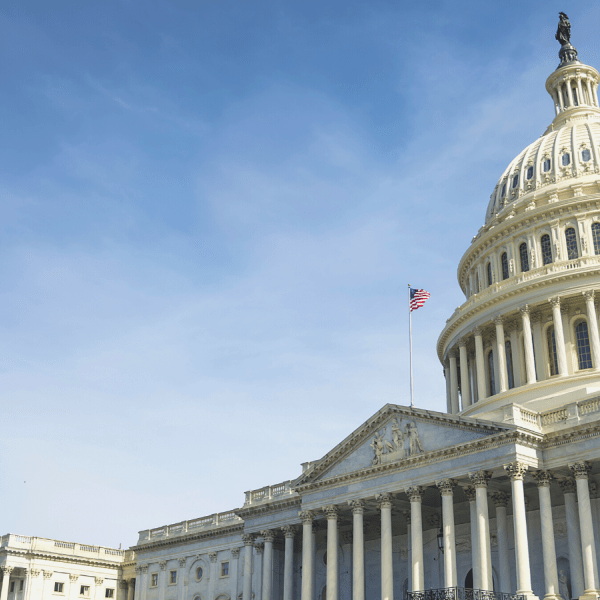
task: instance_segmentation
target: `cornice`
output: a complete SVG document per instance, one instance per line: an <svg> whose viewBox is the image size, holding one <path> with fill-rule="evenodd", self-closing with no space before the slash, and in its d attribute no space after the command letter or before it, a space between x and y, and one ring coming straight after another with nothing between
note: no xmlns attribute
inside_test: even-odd
<svg viewBox="0 0 600 600"><path fill-rule="evenodd" d="M598 275L600 271L597 264L575 269L560 271L540 276L521 283L517 281L505 291L499 290L490 294L487 299L482 299L480 304L475 303L472 308L462 314L450 317L438 339L437 350L439 360L443 363L444 349L448 340L466 321L470 321L478 314L514 296L522 296L535 289L547 287L565 281ZM569 290L566 288L564 296L569 298Z"/></svg>
<svg viewBox="0 0 600 600"><path fill-rule="evenodd" d="M244 523L236 523L238 524L202 532L189 533L186 535L177 536L165 539L161 539L144 544L129 548L139 554L149 551L148 550L180 544L186 544L200 540L226 536L244 531Z"/></svg>
<svg viewBox="0 0 600 600"><path fill-rule="evenodd" d="M513 443L518 445L536 449L540 449L544 437L525 430L517 429L486 437L419 455L413 456L398 462L373 466L327 479L310 482L298 486L297 488L300 493L327 487L334 487L358 479L373 479L383 473L398 473L445 460L480 452L484 450L498 447Z"/></svg>
<svg viewBox="0 0 600 600"><path fill-rule="evenodd" d="M115 570L119 570L123 568L123 563L106 562L99 560L95 560L87 558L60 554L46 553L41 551L23 550L15 549L8 547L4 547L0 552L0 556L4 555L9 556L16 556L30 560L40 560L60 562L64 562L74 564L82 564L88 566L107 568Z"/></svg>
<svg viewBox="0 0 600 600"><path fill-rule="evenodd" d="M600 422L592 424L577 425L570 429L545 434L543 447L545 450L557 447L577 441L581 441L585 439L600 437Z"/></svg>
<svg viewBox="0 0 600 600"><path fill-rule="evenodd" d="M305 473L292 482L291 487L298 492L308 480L316 477L325 475L334 465L347 456L390 416L401 415L417 421L439 422L451 427L473 431L500 432L505 431L502 427L488 422L484 422L474 419L467 419L448 414L387 404L372 417L360 426Z"/></svg>
<svg viewBox="0 0 600 600"><path fill-rule="evenodd" d="M243 519L261 514L266 514L278 512L301 505L301 498L298 496L288 497L288 498L270 501L263 504L252 505L234 511L236 515Z"/></svg>

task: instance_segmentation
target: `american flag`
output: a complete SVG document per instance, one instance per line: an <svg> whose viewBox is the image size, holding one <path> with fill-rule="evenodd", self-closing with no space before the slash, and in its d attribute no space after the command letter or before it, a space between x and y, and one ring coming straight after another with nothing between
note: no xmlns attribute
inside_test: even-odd
<svg viewBox="0 0 600 600"><path fill-rule="evenodd" d="M423 306L426 301L430 296L430 293L422 289L416 289L410 288L410 312L414 311Z"/></svg>

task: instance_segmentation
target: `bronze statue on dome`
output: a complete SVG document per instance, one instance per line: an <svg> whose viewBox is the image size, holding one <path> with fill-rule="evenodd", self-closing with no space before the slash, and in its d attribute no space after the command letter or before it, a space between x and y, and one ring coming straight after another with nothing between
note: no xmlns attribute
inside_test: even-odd
<svg viewBox="0 0 600 600"><path fill-rule="evenodd" d="M555 39L560 42L562 46L566 45L570 43L570 33L571 25L568 19L568 16L563 12L559 12L559 18L560 18L556 35L555 34Z"/></svg>

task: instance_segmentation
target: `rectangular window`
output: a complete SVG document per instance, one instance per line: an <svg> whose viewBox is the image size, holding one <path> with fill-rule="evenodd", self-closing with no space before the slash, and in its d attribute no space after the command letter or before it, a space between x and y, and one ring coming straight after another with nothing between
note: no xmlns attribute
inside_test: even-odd
<svg viewBox="0 0 600 600"><path fill-rule="evenodd" d="M152 573L151 576L151 587L155 587L158 586L158 573Z"/></svg>
<svg viewBox="0 0 600 600"><path fill-rule="evenodd" d="M10 583L10 587L9 591L10 593L14 593L15 589L15 581L13 581Z"/></svg>
<svg viewBox="0 0 600 600"><path fill-rule="evenodd" d="M23 591L24 587L24 580L20 580L19 585L19 591Z"/></svg>
<svg viewBox="0 0 600 600"><path fill-rule="evenodd" d="M89 597L90 591L90 586L87 586L84 585L80 586L80 596L85 597Z"/></svg>
<svg viewBox="0 0 600 600"><path fill-rule="evenodd" d="M54 592L57 593L64 593L64 583L60 582L55 582L54 587Z"/></svg>
<svg viewBox="0 0 600 600"><path fill-rule="evenodd" d="M170 571L170 583L172 584L176 584L177 582L177 571Z"/></svg>
<svg viewBox="0 0 600 600"><path fill-rule="evenodd" d="M114 592L115 590L111 588L107 588L105 591L105 598L114 598Z"/></svg>
<svg viewBox="0 0 600 600"><path fill-rule="evenodd" d="M229 575L229 562L227 561L221 563L221 577L228 577Z"/></svg>

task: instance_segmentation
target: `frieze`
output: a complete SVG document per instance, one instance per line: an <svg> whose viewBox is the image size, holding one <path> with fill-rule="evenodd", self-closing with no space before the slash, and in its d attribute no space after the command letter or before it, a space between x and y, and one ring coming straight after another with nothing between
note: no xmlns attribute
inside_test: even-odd
<svg viewBox="0 0 600 600"><path fill-rule="evenodd" d="M376 433L370 445L373 449L374 455L372 462L373 465L383 464L404 459L407 456L413 456L424 452L419 438L418 429L416 423L412 421L406 424L404 430L397 418L393 418L391 428L391 441L385 439L385 430Z"/></svg>

